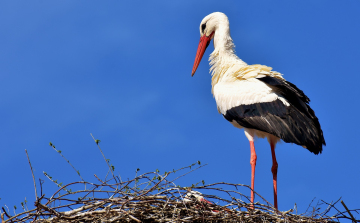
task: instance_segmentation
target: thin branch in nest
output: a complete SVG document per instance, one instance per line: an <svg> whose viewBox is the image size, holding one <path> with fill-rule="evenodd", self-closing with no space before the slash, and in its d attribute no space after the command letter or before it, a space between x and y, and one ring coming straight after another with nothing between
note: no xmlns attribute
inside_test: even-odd
<svg viewBox="0 0 360 223"><path fill-rule="evenodd" d="M35 193L35 199L36 199L38 198L36 184L34 175L32 166L30 160L27 150L25 148L25 150L29 164L31 171L34 185Z"/></svg>
<svg viewBox="0 0 360 223"><path fill-rule="evenodd" d="M353 222L356 222L356 220L348 208L343 201L342 199L341 202L344 207L351 217L351 218Z"/></svg>
<svg viewBox="0 0 360 223"><path fill-rule="evenodd" d="M65 160L74 170L83 182L84 181L86 181L81 177L80 172L80 171L75 168L67 158L63 155L61 150L57 150L55 146L55 145L50 142L49 145L64 159L65 159Z"/></svg>
<svg viewBox="0 0 360 223"><path fill-rule="evenodd" d="M91 132L90 134L96 144L102 155L104 159L107 164L109 169L112 174L113 177L116 181L116 178L113 172L114 168L114 166L112 165L110 166L108 158L107 160L100 146L99 145L100 141L99 139L95 139L93 135L92 134Z"/></svg>

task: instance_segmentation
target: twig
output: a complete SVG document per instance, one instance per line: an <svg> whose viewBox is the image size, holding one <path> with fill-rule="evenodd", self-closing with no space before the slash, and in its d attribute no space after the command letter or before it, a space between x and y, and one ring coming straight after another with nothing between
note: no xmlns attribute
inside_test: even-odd
<svg viewBox="0 0 360 223"><path fill-rule="evenodd" d="M111 171L112 175L116 182L116 179L111 167L109 164L109 163L106 158L100 147L98 142L100 142L96 140L92 134L91 132L90 134L92 137L94 141L97 145L104 159L107 164L110 171Z"/></svg>
<svg viewBox="0 0 360 223"><path fill-rule="evenodd" d="M203 165L202 165L184 174L176 178L171 182L173 182L182 177L198 169L207 165L209 164L205 164ZM184 169L182 168L178 170Z"/></svg>
<svg viewBox="0 0 360 223"><path fill-rule="evenodd" d="M349 214L350 215L353 222L356 222L356 220L345 204L342 199L341 201L342 205L344 206L346 210Z"/></svg>
<svg viewBox="0 0 360 223"><path fill-rule="evenodd" d="M62 151L56 149L54 145L50 142L49 144L56 152L60 154L62 158L66 160L66 161L75 171L78 175L82 181L86 181L81 177L80 172L80 171L75 168L70 162L62 153Z"/></svg>
<svg viewBox="0 0 360 223"><path fill-rule="evenodd" d="M4 207L2 207L2 209L5 215L9 218L11 218L11 217L6 211Z"/></svg>
<svg viewBox="0 0 360 223"><path fill-rule="evenodd" d="M30 158L29 158L27 150L25 148L25 150L27 157L31 170L33 180L35 191L35 195L37 200L38 198L37 191L35 179L32 166L30 160Z"/></svg>
<svg viewBox="0 0 360 223"><path fill-rule="evenodd" d="M308 211L308 210L311 206L311 205L315 199L317 197L314 197L312 201L310 203L308 207L305 212L306 214Z"/></svg>
<svg viewBox="0 0 360 223"><path fill-rule="evenodd" d="M92 183L84 182L72 182L74 183L70 183L68 184L63 186L55 192L46 204L47 206L50 202L58 192L60 192L62 189L68 193L71 194L70 192L65 189L67 187L71 185L80 183L83 184L83 183L87 184L91 184Z"/></svg>
<svg viewBox="0 0 360 223"><path fill-rule="evenodd" d="M39 178L40 187L41 191L41 197L43 194L43 189L42 185L44 181L43 180Z"/></svg>
<svg viewBox="0 0 360 223"><path fill-rule="evenodd" d="M51 176L45 172L43 170L43 173L48 179L54 183L59 187L61 188L68 193L70 193L70 190L69 192L66 188L62 187L58 182L57 184L57 180L53 180Z"/></svg>
<svg viewBox="0 0 360 223"><path fill-rule="evenodd" d="M140 220L131 215L125 211L124 212L125 214L129 216L129 217L137 222L142 222Z"/></svg>
<svg viewBox="0 0 360 223"><path fill-rule="evenodd" d="M28 210L30 211L23 212L11 217L8 219L6 220L9 221L22 215L30 213L34 211L36 211L36 209L32 209L34 210Z"/></svg>

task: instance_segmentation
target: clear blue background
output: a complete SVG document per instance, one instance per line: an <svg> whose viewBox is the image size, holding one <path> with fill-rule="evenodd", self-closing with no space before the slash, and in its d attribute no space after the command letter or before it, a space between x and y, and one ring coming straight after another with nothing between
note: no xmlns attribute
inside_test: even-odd
<svg viewBox="0 0 360 223"><path fill-rule="evenodd" d="M242 130L235 129L217 111L215 102L211 94L211 81L207 59L214 47L211 43L195 75L191 78L191 71L199 39L199 25L204 16L215 11L222 11L229 16L232 37L239 57L249 64L264 64L272 67L305 92L311 100L311 105L320 121L327 144L322 154L317 156L297 145L281 143L277 145L279 210L290 210L296 202L300 212L305 211L312 199L330 202L342 198L350 209L360 208L359 180L360 154L358 143L360 33L360 1L301 0L295 1L156 1L51 1L37 0L29 1L4 1L0 1L0 96L1 138L0 161L1 174L0 191L0 206L19 206L26 196L30 207L35 199L32 178L24 149L28 150L37 177L45 180L45 194L50 195L57 189L41 172L46 172L63 183L79 180L77 174L49 145L50 140L68 158L86 180L96 182L93 174L104 177L108 168L89 133L101 140L101 147L122 178L133 178L138 167L142 173L158 169L162 172L189 165L199 160L209 165L178 181L183 187L203 180L207 183L224 182L250 184L249 144ZM256 172L255 190L272 203L271 153L267 141L260 139L255 144L258 157Z"/></svg>

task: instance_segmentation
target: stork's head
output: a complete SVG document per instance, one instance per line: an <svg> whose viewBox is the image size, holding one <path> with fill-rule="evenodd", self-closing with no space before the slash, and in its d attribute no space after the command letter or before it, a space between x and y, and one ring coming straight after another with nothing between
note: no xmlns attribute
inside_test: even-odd
<svg viewBox="0 0 360 223"><path fill-rule="evenodd" d="M201 21L200 26L200 40L197 51L192 71L192 76L194 75L199 64L202 58L204 53L210 42L214 37L216 35L216 31L221 23L225 23L229 24L228 19L226 15L220 12L215 12L208 15Z"/></svg>

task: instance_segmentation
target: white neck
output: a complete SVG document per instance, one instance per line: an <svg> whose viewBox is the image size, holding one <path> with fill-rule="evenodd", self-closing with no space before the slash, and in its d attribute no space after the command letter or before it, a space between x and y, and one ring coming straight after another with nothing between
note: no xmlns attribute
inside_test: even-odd
<svg viewBox="0 0 360 223"><path fill-rule="evenodd" d="M229 22L223 20L218 23L217 28L215 32L213 42L214 40L214 51L210 55L210 59L209 57L211 67L210 71L212 71L212 84L213 86L220 81L227 79L227 75L231 75L231 72L227 72L229 68L246 66L247 64L236 56L234 48L235 46L232 39L230 35Z"/></svg>

